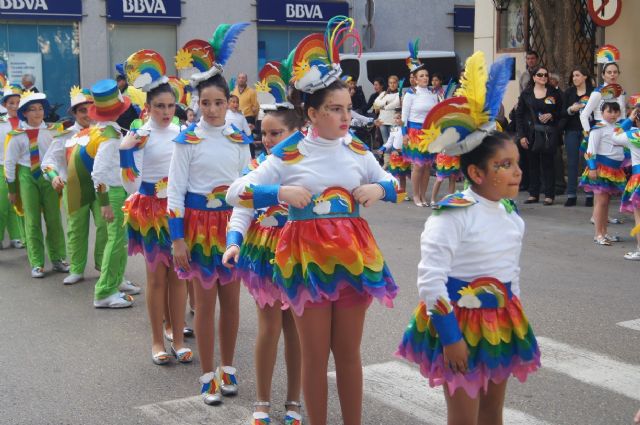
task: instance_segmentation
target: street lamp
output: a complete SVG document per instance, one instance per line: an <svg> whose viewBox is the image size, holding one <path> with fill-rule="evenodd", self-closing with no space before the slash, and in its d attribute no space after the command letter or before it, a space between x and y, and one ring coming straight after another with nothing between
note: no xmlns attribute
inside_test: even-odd
<svg viewBox="0 0 640 425"><path fill-rule="evenodd" d="M509 5L511 0L492 0L496 10L500 12L508 10Z"/></svg>

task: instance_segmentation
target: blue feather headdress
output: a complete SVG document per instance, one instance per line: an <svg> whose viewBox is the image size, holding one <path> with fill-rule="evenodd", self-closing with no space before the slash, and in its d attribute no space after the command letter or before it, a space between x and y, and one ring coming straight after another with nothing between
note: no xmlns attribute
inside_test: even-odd
<svg viewBox="0 0 640 425"><path fill-rule="evenodd" d="M223 72L223 66L226 65L232 54L237 40L240 34L249 26L248 21L234 24L220 24L215 30L212 38L208 42L212 49L215 60L210 69L202 72L197 72L190 76L191 85L195 87L199 83Z"/></svg>
<svg viewBox="0 0 640 425"><path fill-rule="evenodd" d="M419 44L419 37L413 41L409 41L408 44L409 56L406 60L407 67L408 67L411 74L419 70L424 68L424 64L422 64L418 58Z"/></svg>
<svg viewBox="0 0 640 425"><path fill-rule="evenodd" d="M422 139L423 147L432 153L444 153L448 155L460 155L471 151L481 144L487 134L496 129L496 120L511 74L512 65L514 58L506 56L497 59L487 74L487 66L482 52L477 52L467 59L464 76L461 81L461 85L454 96L443 101L431 109L424 122Z"/></svg>

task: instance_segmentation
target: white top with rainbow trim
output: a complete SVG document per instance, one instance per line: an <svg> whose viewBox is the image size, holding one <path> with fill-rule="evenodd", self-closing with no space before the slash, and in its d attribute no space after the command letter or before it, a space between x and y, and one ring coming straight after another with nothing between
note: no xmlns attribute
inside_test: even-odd
<svg viewBox="0 0 640 425"><path fill-rule="evenodd" d="M106 186L107 191L109 187L122 187L120 175L119 148L121 138L112 138L101 143L98 148L94 162L93 170L91 175L96 189L101 185ZM120 133L120 128L116 122L102 122L97 125L101 128L111 126Z"/></svg>
<svg viewBox="0 0 640 425"><path fill-rule="evenodd" d="M515 211L508 211L503 202L490 201L468 189L462 192L470 205L466 207L449 208L444 211L434 213L427 220L421 238L421 260L418 266L418 274L417 283L420 299L426 303L428 309L432 309L440 298L450 301L446 286L449 276L469 282L481 277L493 277L504 283L511 282L511 289L514 295L520 296L519 278L520 272L519 262L525 226L524 222Z"/></svg>
<svg viewBox="0 0 640 425"><path fill-rule="evenodd" d="M402 103L402 120L405 126L410 122L423 123L429 111L438 103L438 99L437 95L427 88L415 87L416 93L408 93L403 96Z"/></svg>

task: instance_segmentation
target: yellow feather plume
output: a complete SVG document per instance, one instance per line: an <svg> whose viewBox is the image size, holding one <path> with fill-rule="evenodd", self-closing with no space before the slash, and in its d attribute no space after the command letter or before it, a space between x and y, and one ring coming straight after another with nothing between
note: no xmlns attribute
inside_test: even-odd
<svg viewBox="0 0 640 425"><path fill-rule="evenodd" d="M483 52L477 51L471 56L466 61L464 74L461 82L461 86L456 95L467 97L468 104L472 117L477 127L488 121L488 115L484 110L486 95L486 86L488 79L488 73Z"/></svg>

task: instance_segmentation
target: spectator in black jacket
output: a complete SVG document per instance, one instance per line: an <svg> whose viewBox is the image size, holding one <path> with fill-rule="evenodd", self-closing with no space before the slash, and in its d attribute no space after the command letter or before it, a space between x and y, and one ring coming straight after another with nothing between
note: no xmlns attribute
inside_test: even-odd
<svg viewBox="0 0 640 425"><path fill-rule="evenodd" d="M578 66L573 69L569 78L569 87L564 94L563 107L562 112L564 124L564 140L567 157L567 199L564 205L567 207L575 206L577 197L577 184L580 168L580 155L579 148L583 137L582 133L583 131L580 120L580 112L585 106L593 89L592 81L588 70L582 66ZM593 198L593 192L588 192L587 197ZM587 199L586 203L590 203Z"/></svg>
<svg viewBox="0 0 640 425"><path fill-rule="evenodd" d="M520 96L516 113L516 126L519 143L523 149L528 150L529 162L529 197L524 203L538 203L541 189L540 183L542 178L545 194L544 205L552 205L555 197L555 184L554 159L557 149L562 106L562 98L559 91L548 84L548 70L543 67L537 67L532 74L532 79L527 87Z"/></svg>
<svg viewBox="0 0 640 425"><path fill-rule="evenodd" d="M365 115L367 111L367 102L362 89L351 76L346 76L345 78L351 97L352 105L352 109L362 115Z"/></svg>

